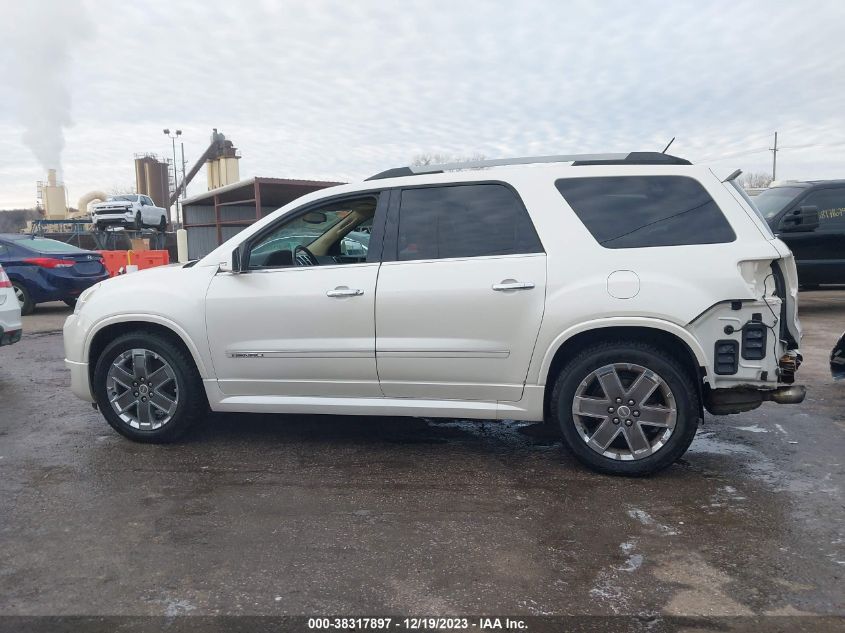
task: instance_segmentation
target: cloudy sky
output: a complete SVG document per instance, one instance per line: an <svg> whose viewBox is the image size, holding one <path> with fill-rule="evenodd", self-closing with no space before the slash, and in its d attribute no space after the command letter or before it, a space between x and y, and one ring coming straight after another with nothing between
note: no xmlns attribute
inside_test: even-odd
<svg viewBox="0 0 845 633"><path fill-rule="evenodd" d="M418 153L501 156L608 151L659 150L675 135L672 153L725 170L770 171L772 133L779 130L779 178L845 177L845 2L632 1L380 1L182 0L119 2L111 0L0 0L2 48L0 52L0 208L34 205L36 180L45 178L46 163L60 162L72 205L84 192L133 184L133 155L139 151L170 155L170 142L160 130L181 127L189 162L201 153L214 126L233 140L242 153L241 175L357 180L385 168L406 164ZM204 172L188 189L191 194L205 190Z"/></svg>

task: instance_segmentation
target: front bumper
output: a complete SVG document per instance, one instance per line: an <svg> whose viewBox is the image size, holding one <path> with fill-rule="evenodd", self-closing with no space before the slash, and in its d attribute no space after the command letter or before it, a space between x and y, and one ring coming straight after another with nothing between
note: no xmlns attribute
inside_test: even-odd
<svg viewBox="0 0 845 633"><path fill-rule="evenodd" d="M130 211L123 213L105 213L92 215L92 223L97 224L118 224L133 223L135 219L134 214Z"/></svg>
<svg viewBox="0 0 845 633"><path fill-rule="evenodd" d="M90 381L89 365L84 356L85 339L87 330L85 323L81 323L79 314L75 313L68 316L63 327L63 340L65 356L65 366L69 370L71 379L71 391L82 400L89 402L94 402Z"/></svg>
<svg viewBox="0 0 845 633"><path fill-rule="evenodd" d="M70 371L71 383L70 387L73 394L85 401L93 403L95 400L91 392L88 367L88 363L77 362L65 359L65 366Z"/></svg>

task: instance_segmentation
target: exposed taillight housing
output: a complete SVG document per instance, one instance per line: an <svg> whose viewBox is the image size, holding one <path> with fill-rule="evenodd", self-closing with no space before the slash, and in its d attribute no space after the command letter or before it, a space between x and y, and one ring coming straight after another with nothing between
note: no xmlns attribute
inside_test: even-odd
<svg viewBox="0 0 845 633"><path fill-rule="evenodd" d="M12 286L11 282L8 276L2 266L0 266L0 288L11 288Z"/></svg>
<svg viewBox="0 0 845 633"><path fill-rule="evenodd" d="M28 258L23 260L25 263L48 269L61 268L65 268L74 266L76 262L73 260L69 260L46 257L38 257L34 258Z"/></svg>

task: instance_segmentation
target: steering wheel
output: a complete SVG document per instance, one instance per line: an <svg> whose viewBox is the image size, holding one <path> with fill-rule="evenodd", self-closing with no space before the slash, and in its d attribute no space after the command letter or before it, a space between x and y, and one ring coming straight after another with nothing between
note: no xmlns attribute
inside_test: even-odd
<svg viewBox="0 0 845 633"><path fill-rule="evenodd" d="M294 250L294 258L296 266L315 266L319 265L317 258L313 255L309 249L303 245L297 245Z"/></svg>

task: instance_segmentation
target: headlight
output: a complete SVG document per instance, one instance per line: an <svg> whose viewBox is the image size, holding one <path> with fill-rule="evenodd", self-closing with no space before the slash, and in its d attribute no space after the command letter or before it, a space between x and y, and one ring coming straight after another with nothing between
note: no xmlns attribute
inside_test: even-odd
<svg viewBox="0 0 845 633"><path fill-rule="evenodd" d="M100 283L97 283L84 291L80 294L75 305L74 310L74 314L77 314L81 310L83 306L87 301L100 286Z"/></svg>

